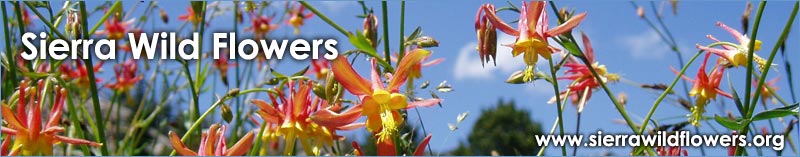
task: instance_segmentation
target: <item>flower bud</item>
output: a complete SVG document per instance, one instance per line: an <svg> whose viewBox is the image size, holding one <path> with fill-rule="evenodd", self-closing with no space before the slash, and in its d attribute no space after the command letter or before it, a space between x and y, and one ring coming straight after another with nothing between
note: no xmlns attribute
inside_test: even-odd
<svg viewBox="0 0 800 157"><path fill-rule="evenodd" d="M167 23L169 22L169 18L168 15L165 10L161 9L160 10L160 17L162 21L162 22Z"/></svg>
<svg viewBox="0 0 800 157"><path fill-rule="evenodd" d="M220 105L221 112L221 116L226 122L231 123L233 119L233 114L229 106L228 105L223 103L223 104Z"/></svg>
<svg viewBox="0 0 800 157"><path fill-rule="evenodd" d="M79 21L80 17L78 13L73 11L67 11L67 22L65 27L65 31L77 39L82 37L81 24Z"/></svg>
<svg viewBox="0 0 800 157"><path fill-rule="evenodd" d="M378 30L377 31L378 25L378 20L376 16L372 13L369 13L365 18L363 24L363 33L364 35L371 44L373 47L377 47L378 41L377 43L378 38L377 34Z"/></svg>
<svg viewBox="0 0 800 157"><path fill-rule="evenodd" d="M645 14L645 11L643 7L642 6L638 6L637 9L637 14L640 18L644 18Z"/></svg>
<svg viewBox="0 0 800 157"><path fill-rule="evenodd" d="M423 36L413 40L413 43L419 47L422 48L434 47L438 47L439 43L438 41L433 38L429 36Z"/></svg>

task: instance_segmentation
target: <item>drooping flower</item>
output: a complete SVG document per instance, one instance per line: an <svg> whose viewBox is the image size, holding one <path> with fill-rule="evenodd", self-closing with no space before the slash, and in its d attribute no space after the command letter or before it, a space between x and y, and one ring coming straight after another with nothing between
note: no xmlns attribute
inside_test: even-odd
<svg viewBox="0 0 800 157"><path fill-rule="evenodd" d="M592 95L592 91L600 87L600 83L615 82L619 80L619 75L607 72L606 66L594 61L594 52L588 37L585 33L582 36L583 43L585 48L584 55L589 62L593 64L590 65L601 78L601 80L596 79L588 66L574 57L569 58L563 66L569 69L565 71L565 76L558 78L560 80L571 80L574 82L568 86L569 96L572 100L573 104L577 105L580 113L586 103ZM566 95L567 91L561 93Z"/></svg>
<svg viewBox="0 0 800 157"><path fill-rule="evenodd" d="M719 64L715 64L711 73L706 74L706 66L709 59L711 53L707 53L704 60L699 69L696 78L692 79L685 76L680 76L685 80L695 83L689 93L691 96L695 97L696 101L694 106L690 109L691 113L689 117L689 122L696 126L700 125L699 121L702 119L702 115L705 111L705 106L712 100L716 100L717 95L721 95L732 99L732 95L725 92L720 89L719 86L721 82L725 68L721 67ZM672 72L679 73L673 67Z"/></svg>
<svg viewBox="0 0 800 157"><path fill-rule="evenodd" d="M137 75L137 65L135 61L130 59L122 63L114 66L115 77L117 82L110 84L106 84L106 87L116 91L122 92L126 91L136 84L139 81L143 79L143 76Z"/></svg>
<svg viewBox="0 0 800 157"><path fill-rule="evenodd" d="M237 64L235 63L231 63L228 58L228 54L227 50L224 51L220 53L219 59L215 59L213 63L213 66L219 70L221 78L224 84L227 86L229 85L227 75L228 77L228 69L232 66L237 66Z"/></svg>
<svg viewBox="0 0 800 157"><path fill-rule="evenodd" d="M375 60L372 60L371 80L364 79L355 71L345 57L339 57L331 62L335 78L351 93L359 97L363 110L363 115L367 117L366 125L367 130L377 135L379 143L389 139L398 132L398 127L404 121L398 110L411 108L419 106L425 107L434 105L441 101L440 99L431 99L420 101L408 102L407 96L399 92L399 87L404 84L411 72L411 68L431 53L423 49L417 49L412 51L407 52L406 56L401 60L396 70L388 83L388 87L384 87L381 77L376 69Z"/></svg>
<svg viewBox="0 0 800 157"><path fill-rule="evenodd" d="M133 25L134 19L132 19L123 22L118 16L114 16L114 18L105 21L105 25L106 29L95 32L95 35L107 35L107 39L112 40L116 40L123 39L131 29L129 28L132 23Z"/></svg>
<svg viewBox="0 0 800 157"><path fill-rule="evenodd" d="M277 124L277 128L274 133L278 136L282 136L286 140L285 155L296 155L292 154L296 140L299 140L307 155L320 155L321 150L326 145L332 145L333 141L342 138L335 133L336 130L351 130L363 126L363 123L354 123L361 115L361 107L357 106L337 116L328 116L337 113L321 113L324 112L335 112L341 110L341 106L329 106L328 102L310 94L313 87L312 81L288 81L289 95L284 95L282 88L276 88L277 94L270 93L271 104L258 99L251 101L260 109L258 113L266 123ZM329 122L324 124L338 123L342 125L325 125L319 124L316 122Z"/></svg>
<svg viewBox="0 0 800 157"><path fill-rule="evenodd" d="M311 61L311 70L306 73L309 74L313 74L318 79L323 79L327 76L330 71L329 62L327 59L315 59Z"/></svg>
<svg viewBox="0 0 800 157"><path fill-rule="evenodd" d="M291 3L291 5L287 4L287 11L290 16L290 17L286 22L294 27L294 34L299 34L300 30L299 28L304 25L306 19L312 18L314 14L305 12L305 7L303 6L298 3Z"/></svg>
<svg viewBox="0 0 800 157"><path fill-rule="evenodd" d="M725 62L721 63L727 66L735 67L742 66L742 67L747 66L747 58L749 47L750 41L752 40L745 35L734 29L729 27L723 23L717 21L716 25L728 32L735 38L739 45L738 46L728 45L721 45L723 49L717 48L712 48L700 45L696 45L697 48L706 51L710 52L723 58L725 58ZM754 54L753 58L761 71L766 65L766 60L759 56ZM757 51L761 49L761 40L755 40L754 47L754 51ZM707 39L708 38L716 42L721 42L711 35L707 35Z"/></svg>
<svg viewBox="0 0 800 157"><path fill-rule="evenodd" d="M61 78L67 81L74 81L80 87L89 87L90 83L88 76L87 67L83 64L81 60L74 60L74 67L67 64L61 64L59 69L62 74ZM101 62L96 65L94 65L93 70L96 73L100 71L103 64L103 62ZM101 78L96 78L96 83L102 82Z"/></svg>
<svg viewBox="0 0 800 157"><path fill-rule="evenodd" d="M180 21L186 21L191 22L195 27L199 22L200 24L200 19L195 13L194 9L190 6L186 8L187 12L188 13L179 16L178 19Z"/></svg>
<svg viewBox="0 0 800 157"><path fill-rule="evenodd" d="M67 92L66 90L57 86L52 89L55 94L47 121L42 122L42 111L41 107L43 106L40 98L51 93L43 93L39 90L46 88L41 80L36 87L28 87L28 81L23 81L20 83L18 103L16 107L16 113L12 111L10 107L4 103L2 105L2 116L8 125L2 127L2 133L8 135L2 145L3 149L0 155L52 155L53 147L62 142L72 144L90 145L96 147L101 146L102 144L81 139L72 138L63 136L57 134L66 130L58 125L61 121L62 114ZM13 144L10 143L11 137L15 138Z"/></svg>
<svg viewBox="0 0 800 157"><path fill-rule="evenodd" d="M225 136L226 126L217 124L212 124L207 132L203 132L200 145L198 151L196 152L188 148L181 140L176 133L170 131L169 134L171 144L177 153L184 156L243 156L251 147L255 138L253 131L249 132L235 143L232 147L228 148L225 141Z"/></svg>
<svg viewBox="0 0 800 157"><path fill-rule="evenodd" d="M272 23L272 18L273 20L274 16L266 17L268 16L261 16L254 14L252 14L251 18L252 18L251 22L252 26L246 29L245 31L254 33L254 38L260 38L264 36L270 32L271 31L276 29L280 26Z"/></svg>
<svg viewBox="0 0 800 157"><path fill-rule="evenodd" d="M779 77L776 77L769 81L764 84L761 89L761 99L760 99L762 104L766 105L767 100L770 99L774 105L777 103L776 97L775 99L773 91L774 92L778 90L778 87L776 86L775 85L779 79ZM756 87L758 84L758 80L753 80L752 84L754 88L758 88Z"/></svg>
<svg viewBox="0 0 800 157"><path fill-rule="evenodd" d="M517 29L514 29L497 17L494 8L489 4L485 5L480 8L484 14L484 18L491 22L492 27L496 27L499 30L507 34L517 36L516 43L505 45L512 48L512 56L517 56L524 53L523 58L528 66L525 71L526 80L532 79L534 74L533 70L537 61L540 56L546 59L550 59L552 53L560 51L560 50L549 45L547 38L554 37L569 31L578 26L585 17L586 13L579 14L569 19L560 25L551 29L548 25L548 14L545 9L546 1L538 1L529 3L523 2L520 11L520 16ZM483 28L477 25L482 21L476 18L476 28ZM483 49L489 49L485 47Z"/></svg>
<svg viewBox="0 0 800 157"><path fill-rule="evenodd" d="M379 157L380 156L400 156L400 155L404 156L407 154L402 154L398 155L396 151L394 142L393 141L392 143L390 138L389 140L385 141L386 145L379 145L379 147L377 151ZM425 149L429 143L431 138L433 136L429 134L424 138L416 148L412 155L415 156L423 156L425 151ZM354 141L352 143L352 147L354 148L354 152L353 155L358 156L364 156L363 152L358 143Z"/></svg>

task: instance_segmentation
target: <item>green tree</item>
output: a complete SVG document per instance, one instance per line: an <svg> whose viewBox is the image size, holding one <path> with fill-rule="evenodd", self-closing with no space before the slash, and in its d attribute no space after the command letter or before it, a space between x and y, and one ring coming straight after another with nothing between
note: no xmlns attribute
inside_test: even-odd
<svg viewBox="0 0 800 157"><path fill-rule="evenodd" d="M491 108L482 110L481 115L473 126L472 131L468 137L468 146L461 143L458 148L451 152L452 155L493 155L493 151L500 155L521 155L528 156L535 155L540 148L535 142L534 135L542 135L541 124L531 121L530 112L516 107L513 101L504 102L501 98L495 108Z"/></svg>

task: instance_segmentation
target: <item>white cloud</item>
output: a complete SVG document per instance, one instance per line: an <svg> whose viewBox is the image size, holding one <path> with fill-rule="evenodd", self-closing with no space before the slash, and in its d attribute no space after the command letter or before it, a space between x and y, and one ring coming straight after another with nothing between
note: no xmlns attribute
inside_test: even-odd
<svg viewBox="0 0 800 157"><path fill-rule="evenodd" d="M666 54L670 52L670 48L664 43L660 37L654 30L649 30L644 32L633 35L622 37L620 41L623 46L630 49L628 49L634 59L657 59L661 58Z"/></svg>
<svg viewBox="0 0 800 157"><path fill-rule="evenodd" d="M525 65L522 59L513 57L511 53L511 48L501 45L504 44L513 43L516 37L503 34L499 36L497 48L497 54L496 58L497 65L495 66L491 61L483 66L481 66L481 61L476 49L477 44L474 42L469 43L460 49L459 54L456 60L454 68L454 76L457 80L470 79L493 79L495 74L503 77L503 79L510 74L515 71L523 69ZM499 73L504 75L497 74Z"/></svg>

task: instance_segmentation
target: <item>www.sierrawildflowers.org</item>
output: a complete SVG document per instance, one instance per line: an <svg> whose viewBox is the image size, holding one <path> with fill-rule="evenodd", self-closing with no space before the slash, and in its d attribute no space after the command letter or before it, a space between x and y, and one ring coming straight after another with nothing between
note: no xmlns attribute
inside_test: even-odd
<svg viewBox="0 0 800 157"><path fill-rule="evenodd" d="M752 136L734 134L730 135L713 135L709 134L703 135L697 135L687 131L679 131L673 132L657 131L656 134L647 135L625 134L605 134L601 131L597 131L597 133L589 135L585 141L583 135L534 135L538 145L543 146L553 145L557 147L564 146L593 147L625 147L629 146L636 147L642 146L655 147L699 147L703 146L712 147L720 146L725 147L750 146L759 147L772 147L775 151L784 149L784 135L757 134Z"/></svg>

